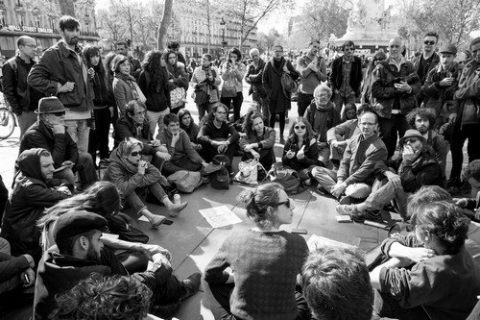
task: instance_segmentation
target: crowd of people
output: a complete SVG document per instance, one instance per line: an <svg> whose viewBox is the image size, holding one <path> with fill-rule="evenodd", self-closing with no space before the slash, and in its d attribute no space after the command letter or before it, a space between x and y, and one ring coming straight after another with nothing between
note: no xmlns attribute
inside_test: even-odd
<svg viewBox="0 0 480 320"><path fill-rule="evenodd" d="M306 52L291 62L280 44L274 45L271 60L262 60L258 49L251 49L248 65L239 49L233 48L218 67L210 54L203 54L200 64L190 71L176 43L163 52L154 49L146 54L142 63L127 54L125 44L103 57L100 47L78 45L80 25L77 19L64 15L59 21L60 41L45 51L37 63L33 60L35 40L25 35L17 39L18 53L3 65L2 91L20 125L20 146L11 195L2 183L0 205L2 219L0 245L0 309L11 306L32 287L34 319L111 319L152 319L171 316L184 300L199 291L202 274L196 273L180 281L172 272L170 251L149 242L148 236L134 226L123 208L130 208L137 217L144 216L154 229L172 221L188 204L171 197L172 183L166 178L180 171L199 173L207 179L213 162L220 155L230 178L235 175L234 157L241 154L241 162L256 161L267 171L282 167L296 173L299 189L311 187L320 194L338 199L337 213L358 222L383 222L384 213L394 210L400 214L399 233L390 235L378 248L379 256L373 264L355 249L325 248L309 253L304 237L280 230L280 225L291 224L294 205L282 183L267 182L241 195L254 228L230 235L205 269L204 278L215 298L225 311L224 319L379 319L383 317L406 319L474 319L480 315L477 297L480 293L480 155L475 132L480 128L480 37L471 41L467 61L457 61L457 48L450 43L436 49L440 37L434 32L425 33L423 53L410 62L404 55L404 41L394 37L389 43L387 52L377 51L365 69L352 41L344 42L340 55L331 62L321 55L320 43L312 40ZM287 114L291 108L292 94L297 94L298 113L284 136ZM186 107L189 87L198 110L198 124ZM254 104L246 114L243 93L244 82L249 85ZM468 164L462 177L463 145L468 138ZM163 203L166 212L153 212L148 202ZM276 163L274 148L277 141L283 149L280 163ZM451 173L445 172L448 152L452 158ZM113 128L114 149L109 149L110 124ZM279 137L274 126L279 121Z"/></svg>

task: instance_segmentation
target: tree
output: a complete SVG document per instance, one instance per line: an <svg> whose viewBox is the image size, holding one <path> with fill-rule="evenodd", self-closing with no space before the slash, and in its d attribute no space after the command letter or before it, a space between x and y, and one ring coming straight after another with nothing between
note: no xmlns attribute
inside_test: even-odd
<svg viewBox="0 0 480 320"><path fill-rule="evenodd" d="M266 34L262 32L258 33L258 39L257 46L260 51L269 53L273 47L276 43L283 43L283 36L275 29L270 29L268 33L269 34Z"/></svg>
<svg viewBox="0 0 480 320"><path fill-rule="evenodd" d="M166 48L167 36L167 31L168 27L170 24L172 19L173 9L173 0L165 0L164 8L162 17L161 22L158 28L157 49L162 50Z"/></svg>
<svg viewBox="0 0 480 320"><path fill-rule="evenodd" d="M309 0L303 9L303 15L305 18L305 30L310 36L311 40L328 40L333 33L337 37L343 36L347 29L347 23L349 15L349 11L346 7L347 1L339 0L325 0L321 2L314 0Z"/></svg>
<svg viewBox="0 0 480 320"><path fill-rule="evenodd" d="M62 1L58 1L58 2L60 6L60 11L61 15L66 15L75 16L74 0L60 0Z"/></svg>

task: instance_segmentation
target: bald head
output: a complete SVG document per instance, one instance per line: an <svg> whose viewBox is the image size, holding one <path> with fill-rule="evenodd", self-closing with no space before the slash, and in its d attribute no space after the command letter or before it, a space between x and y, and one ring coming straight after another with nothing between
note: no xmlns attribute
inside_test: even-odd
<svg viewBox="0 0 480 320"><path fill-rule="evenodd" d="M249 52L250 57L256 64L259 60L260 56L259 50L256 48L252 48Z"/></svg>
<svg viewBox="0 0 480 320"><path fill-rule="evenodd" d="M403 39L399 37L394 37L396 38L391 39L389 43L389 54L391 58L396 59L400 58L404 45Z"/></svg>

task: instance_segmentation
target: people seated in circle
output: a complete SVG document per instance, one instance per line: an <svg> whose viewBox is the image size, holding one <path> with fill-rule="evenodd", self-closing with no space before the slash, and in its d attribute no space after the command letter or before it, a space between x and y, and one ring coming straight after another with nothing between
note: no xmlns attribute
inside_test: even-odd
<svg viewBox="0 0 480 320"><path fill-rule="evenodd" d="M110 162L105 173L104 179L113 182L118 189L123 200L139 215L143 215L149 220L153 227L157 227L165 220L165 216L155 214L149 209L145 203L146 197L149 193L159 201L165 205L170 216L175 216L188 205L186 202L178 204L174 204L169 198L161 184L166 182L166 178L162 176L159 170L149 162L142 159L143 143L136 139L132 138L128 139L120 143L118 147L112 151L110 158Z"/></svg>
<svg viewBox="0 0 480 320"><path fill-rule="evenodd" d="M190 140L192 147L199 152L202 148L202 146L198 141L198 134L200 130L200 127L194 121L194 120L191 115L190 111L189 111L185 108L179 111L177 115L180 121L180 128L184 130L187 134Z"/></svg>
<svg viewBox="0 0 480 320"><path fill-rule="evenodd" d="M290 128L289 135L284 146L282 160L283 165L288 167L297 171L302 182L306 182L308 184L311 169L318 165L319 149L314 133L310 124L304 117L298 117L293 122Z"/></svg>
<svg viewBox="0 0 480 320"><path fill-rule="evenodd" d="M265 126L262 114L256 111L251 111L246 115L243 127L244 135L241 136L239 144L240 144L240 148L243 152L242 161L250 159L256 159L268 172L275 161L274 147L275 141L275 130Z"/></svg>
<svg viewBox="0 0 480 320"><path fill-rule="evenodd" d="M202 145L201 155L206 162L210 162L215 155L220 154L224 154L229 158L230 162L228 169L231 174L233 175L232 162L239 135L233 126L227 120L228 109L225 105L218 103L212 108L212 112L208 116L208 120L201 127L198 136L198 140Z"/></svg>
<svg viewBox="0 0 480 320"><path fill-rule="evenodd" d="M469 220L462 214L457 206L449 202L442 201L428 203L416 208L412 216L413 231L404 235L399 234L383 241L381 248L383 253L388 260L369 272L372 285L375 289L374 318L385 317L400 319L465 319L477 302L477 296L480 292L480 268L465 249Z"/></svg>
<svg viewBox="0 0 480 320"><path fill-rule="evenodd" d="M308 254L308 248L303 237L279 229L280 225L292 223L294 205L280 184L268 183L260 186L253 191L247 191L244 195L247 211L247 215L256 224L253 228L236 232L228 237L205 269L205 278L216 300L228 314L223 319L310 319L310 312L304 298L296 288L296 279ZM234 272L226 270L229 266Z"/></svg>
<svg viewBox="0 0 480 320"><path fill-rule="evenodd" d="M192 146L189 138L186 132L180 128L180 123L179 118L176 114L172 113L164 116L164 128L159 134L159 140L161 144L166 146L170 158L167 157L162 170L166 175L170 175L180 170L195 171L199 171L209 165L204 160Z"/></svg>
<svg viewBox="0 0 480 320"><path fill-rule="evenodd" d="M115 145L116 145L128 138L135 138L143 143L143 147L142 154L148 158L152 163L156 167L160 169L165 161L169 158L169 154L167 148L161 145L158 140L153 140L149 121L146 116L146 109L144 104L135 100L133 100L128 102L125 109L125 114L116 123L114 133Z"/></svg>

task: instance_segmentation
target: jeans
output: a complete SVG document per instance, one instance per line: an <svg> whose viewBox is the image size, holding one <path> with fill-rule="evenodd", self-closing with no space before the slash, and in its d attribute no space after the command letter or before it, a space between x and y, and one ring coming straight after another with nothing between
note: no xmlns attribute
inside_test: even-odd
<svg viewBox="0 0 480 320"><path fill-rule="evenodd" d="M423 310L421 306L408 309L402 308L396 300L387 293L383 293L373 288L374 292L374 300L372 320L376 320L388 318L394 318L400 320L409 320L413 319L418 320L431 320Z"/></svg>
<svg viewBox="0 0 480 320"><path fill-rule="evenodd" d="M396 208L399 212L401 216L404 220L407 220L407 195L401 186L399 187L395 186L391 181L386 181L380 188L370 194L364 203L366 206L367 210L375 211L383 209L383 207L391 201L395 199Z"/></svg>
<svg viewBox="0 0 480 320"><path fill-rule="evenodd" d="M130 274L137 272L142 272L146 270L148 266L149 259L146 254L140 251L136 250L118 250L115 254L117 258L129 273Z"/></svg>
<svg viewBox="0 0 480 320"><path fill-rule="evenodd" d="M311 103L314 97L313 98L313 94L308 94L299 92L298 95L298 99L297 103L298 109L298 115L299 117L303 117L307 108Z"/></svg>
<svg viewBox="0 0 480 320"><path fill-rule="evenodd" d="M320 186L325 190L330 193L333 187L337 182L337 172L333 170L318 166L312 169L312 175L317 181Z"/></svg>
<svg viewBox="0 0 480 320"><path fill-rule="evenodd" d="M468 138L468 145L467 150L469 159L469 163L470 162L476 159L480 159L480 140L479 136L480 130L480 124L471 124L463 125L461 128L459 124L456 124L450 148L452 156L452 167L450 177L450 179L455 178L460 178L462 168L463 160L463 153L462 149L466 139Z"/></svg>
<svg viewBox="0 0 480 320"><path fill-rule="evenodd" d="M185 156L181 158L174 161L166 161L163 166L163 171L167 176L181 170L194 171L199 171L202 169L202 165L200 163L196 163L191 160L187 157L189 156Z"/></svg>
<svg viewBox="0 0 480 320"><path fill-rule="evenodd" d="M279 125L280 135L280 139L283 139L284 137L283 135L285 126L285 122L286 112L284 112L280 113L271 113L270 116L269 126L272 128L276 127L275 126L276 116L278 114L279 116Z"/></svg>
<svg viewBox="0 0 480 320"><path fill-rule="evenodd" d="M265 97L260 97L260 95L255 93L252 94L252 98L257 104L257 112L260 112L263 116L264 121L268 121L270 118L270 110L268 104L267 98Z"/></svg>
<svg viewBox="0 0 480 320"><path fill-rule="evenodd" d="M98 180L94 164L90 154L81 152L79 153L78 161L74 167L75 171L78 171L79 178L82 190L86 188ZM74 185L75 183L75 175L73 171L69 168L54 173L54 178L66 180L69 184Z"/></svg>
<svg viewBox="0 0 480 320"><path fill-rule="evenodd" d="M89 139L89 143L88 148L94 164L96 163L96 154L97 150L99 151L100 159L105 159L109 157L109 148L108 143L111 118L109 109L110 108L106 107L102 109L94 109L95 121L95 130L90 131Z"/></svg>
<svg viewBox="0 0 480 320"><path fill-rule="evenodd" d="M388 151L388 157L391 157L394 153L396 148L397 140L397 134L401 139L409 128L409 126L404 115L400 114L392 114L390 119L386 118L379 118L380 130L381 135L382 139L386 146Z"/></svg>
<svg viewBox="0 0 480 320"><path fill-rule="evenodd" d="M202 143L202 150L200 150L200 153L202 157L207 163L211 162L214 156L221 153L218 152L218 151L217 147L213 147L210 143ZM230 166L227 168L231 173L232 169L232 163L235 152L235 149L237 144L229 144L227 150L222 154L224 154L228 157L230 161Z"/></svg>
<svg viewBox="0 0 480 320"><path fill-rule="evenodd" d="M197 106L199 117L199 123L202 123L202 121L205 115L210 113L214 104L215 103L211 103L207 102L206 103L200 104L196 104Z"/></svg>
<svg viewBox="0 0 480 320"><path fill-rule="evenodd" d="M342 109L344 104L351 103L355 103L356 99L355 95L350 95L346 97L345 97L340 94L334 94L333 97L332 101L333 101L335 105L335 109L337 110L340 115L342 111Z"/></svg>
<svg viewBox="0 0 480 320"><path fill-rule="evenodd" d="M24 111L21 115L17 115L18 123L20 130L20 140L31 125L33 125L37 120L37 115L32 111L27 111L29 112Z"/></svg>
<svg viewBox="0 0 480 320"><path fill-rule="evenodd" d="M151 136L154 138L157 125L158 123L158 132L160 133L163 129L164 125L163 120L164 116L170 113L170 109L166 108L165 110L161 111L148 111L147 109L147 117L149 124Z"/></svg>
<svg viewBox="0 0 480 320"><path fill-rule="evenodd" d="M225 105L226 105L229 110L230 108L230 103L233 102L233 104L234 122L240 119L240 112L244 98L243 97L243 93L241 92L237 92L237 95L234 97L221 97L220 102Z"/></svg>
<svg viewBox="0 0 480 320"><path fill-rule="evenodd" d="M132 207L137 214L146 207L145 202L146 192L150 192L158 201L162 202L167 195L164 190L162 186L157 182L152 184L145 188L138 188L133 192L127 195L125 195L127 204Z"/></svg>
<svg viewBox="0 0 480 320"><path fill-rule="evenodd" d="M226 284L213 285L209 283L209 287L215 299L221 306L226 312L226 314L222 315L220 319L223 320L241 320L241 318L236 317L230 313L230 297L233 291L234 287L234 283L224 283ZM298 288L295 291L295 297L297 305L297 309L298 313L296 319L297 320L307 320L311 319L310 311L306 301L303 295Z"/></svg>
<svg viewBox="0 0 480 320"><path fill-rule="evenodd" d="M65 124L66 130L69 134L72 139L77 145L78 151L86 153L88 152L89 134L90 128L88 127L87 120L65 120Z"/></svg>

